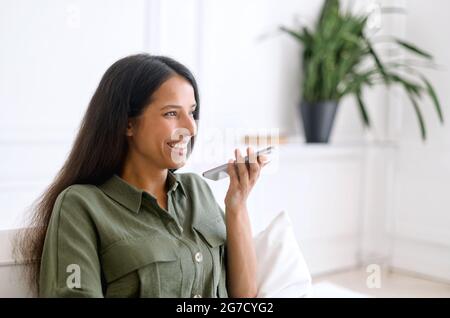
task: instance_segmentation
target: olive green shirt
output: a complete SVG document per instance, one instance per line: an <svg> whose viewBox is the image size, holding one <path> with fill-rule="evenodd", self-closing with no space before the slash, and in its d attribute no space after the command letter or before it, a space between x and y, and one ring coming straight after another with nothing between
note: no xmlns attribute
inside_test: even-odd
<svg viewBox="0 0 450 318"><path fill-rule="evenodd" d="M108 180L99 186L83 184L72 185L60 193L55 203L46 236L41 262L39 292L39 297L228 297L226 285L226 230L223 211L217 203L207 183L195 173L168 173L167 181L168 210L161 209L155 198L146 191L138 189L115 174Z"/></svg>

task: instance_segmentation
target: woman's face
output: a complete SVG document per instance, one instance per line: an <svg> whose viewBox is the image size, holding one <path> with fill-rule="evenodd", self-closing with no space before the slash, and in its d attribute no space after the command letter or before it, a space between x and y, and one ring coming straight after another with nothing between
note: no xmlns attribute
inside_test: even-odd
<svg viewBox="0 0 450 318"><path fill-rule="evenodd" d="M187 147L190 140L196 133L196 123L193 117L193 112L196 107L196 102L193 88L187 80L179 75L175 75L162 84L159 88L153 95L150 103L145 109L142 115L133 120L129 120L128 125L127 134L131 152L152 165L160 169L176 169L181 167L186 163Z"/></svg>

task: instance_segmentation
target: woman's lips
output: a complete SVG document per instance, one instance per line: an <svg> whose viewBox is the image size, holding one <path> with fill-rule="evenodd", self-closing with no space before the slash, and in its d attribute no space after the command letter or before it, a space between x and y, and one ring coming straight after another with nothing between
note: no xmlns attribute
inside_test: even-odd
<svg viewBox="0 0 450 318"><path fill-rule="evenodd" d="M171 147L173 149L183 149L181 150L187 149L187 144L189 143L168 143L169 147Z"/></svg>
<svg viewBox="0 0 450 318"><path fill-rule="evenodd" d="M184 156L187 151L187 148L189 141L185 142L187 141L178 142L180 141L174 141L176 142L171 142L167 143L167 144L171 150L172 159L176 160L179 159L180 156Z"/></svg>

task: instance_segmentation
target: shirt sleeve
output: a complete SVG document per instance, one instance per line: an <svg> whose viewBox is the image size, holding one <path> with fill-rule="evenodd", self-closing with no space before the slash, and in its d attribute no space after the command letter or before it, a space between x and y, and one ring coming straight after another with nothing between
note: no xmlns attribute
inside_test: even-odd
<svg viewBox="0 0 450 318"><path fill-rule="evenodd" d="M98 238L95 226L89 215L87 204L83 201L83 197L70 187L60 194L55 203L47 231L41 261L39 287L39 297L103 297L101 273L101 269L97 245Z"/></svg>

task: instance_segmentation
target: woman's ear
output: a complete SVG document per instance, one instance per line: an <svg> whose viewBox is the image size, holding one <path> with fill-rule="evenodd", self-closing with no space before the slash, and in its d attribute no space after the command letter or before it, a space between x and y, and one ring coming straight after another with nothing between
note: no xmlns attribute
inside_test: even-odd
<svg viewBox="0 0 450 318"><path fill-rule="evenodd" d="M128 119L126 134L127 137L129 137L133 136L133 132L134 124L132 120L130 119Z"/></svg>

